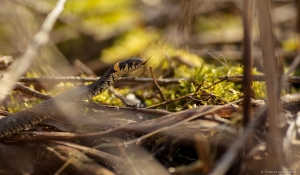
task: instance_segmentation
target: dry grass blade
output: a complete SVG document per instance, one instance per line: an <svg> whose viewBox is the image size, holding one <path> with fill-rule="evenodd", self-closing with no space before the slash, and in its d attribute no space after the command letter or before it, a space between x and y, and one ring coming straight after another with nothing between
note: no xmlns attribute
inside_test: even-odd
<svg viewBox="0 0 300 175"><path fill-rule="evenodd" d="M138 144L142 142L142 140L143 140L157 133L162 132L176 126L180 125L184 123L195 119L199 117L207 114L212 112L223 108L242 101L244 99L240 99L235 101L234 101L221 106L215 107L211 109L192 116L181 121L169 126L164 127L150 133L143 136L138 139L136 143Z"/></svg>
<svg viewBox="0 0 300 175"><path fill-rule="evenodd" d="M62 145L59 145L51 144L46 146L46 148L49 153L53 155L52 157L53 161L60 164L64 163L64 165L53 174L57 175L66 173L69 174L86 174L95 175L99 174L108 175L116 175L113 172L105 168L97 163L77 149L70 147Z"/></svg>
<svg viewBox="0 0 300 175"><path fill-rule="evenodd" d="M152 78L153 78L153 82L155 85L159 93L160 97L163 102L167 100L166 99L165 95L164 95L162 90L159 85L155 79L152 67L150 65L150 70Z"/></svg>
<svg viewBox="0 0 300 175"><path fill-rule="evenodd" d="M253 46L252 40L252 36L253 16L254 4L253 0L244 0L243 25L244 23L244 48L243 57L244 73L243 90L244 96L243 107L243 123L244 127L246 126L251 119L250 120L251 113L250 106L251 82L252 82L251 78L252 62L252 44Z"/></svg>
<svg viewBox="0 0 300 175"><path fill-rule="evenodd" d="M231 146L227 151L219 160L215 165L213 169L209 174L212 175L216 175L225 174L232 164L232 163L237 155L239 153L238 152L246 142L246 141L249 137L255 128L255 127L259 121L260 121L263 116L262 114L264 113L267 108L266 106L262 109L261 109L257 116L253 117L254 118L246 127L243 133L243 135L234 142L233 142Z"/></svg>
<svg viewBox="0 0 300 175"><path fill-rule="evenodd" d="M128 161L127 163L126 160L120 157L116 156L100 151L96 149L87 147L72 143L68 142L58 141L49 141L51 142L67 146L77 149L83 152L83 153L93 157L100 161L107 162L111 164L119 167L120 166L126 167L128 165Z"/></svg>
<svg viewBox="0 0 300 175"><path fill-rule="evenodd" d="M136 146L133 147L135 148L130 150L130 154L133 154L137 156L129 156L124 146L124 142L118 141L121 146L118 148L122 151L121 152L122 157L115 156L95 149L96 148L90 148L72 143L59 141L51 141L51 142L71 147L80 150L84 154L86 154L97 159L97 160L101 161L106 164L107 163L111 164L119 170L122 170L123 174L132 174L134 171L134 174L144 174L142 173L151 174L168 174L168 173L164 167L159 163L148 153L143 150L143 148ZM65 163L70 163L75 160L69 159L70 160Z"/></svg>
<svg viewBox="0 0 300 175"><path fill-rule="evenodd" d="M280 163L280 150L278 141L279 137L277 126L278 121L277 117L280 111L279 106L279 97L278 72L277 68L278 62L275 56L274 39L272 26L272 22L270 8L270 0L261 0L257 2L259 14L259 19L260 37L263 59L263 63L266 78L267 92L268 97L269 101L269 105L268 116L270 124L269 130L268 145L269 150L271 158L274 162L272 162L270 166L276 168Z"/></svg>
<svg viewBox="0 0 300 175"><path fill-rule="evenodd" d="M289 75L296 69L300 62L300 54L298 54L295 58L290 66L288 71L281 77L281 82L282 86L281 87L283 88L286 81L288 81L290 79Z"/></svg>
<svg viewBox="0 0 300 175"><path fill-rule="evenodd" d="M43 140L56 139L60 140L81 139L93 139L102 137L123 135L126 133L133 131L143 133L148 133L153 131L160 132L161 131L156 131L160 128L167 129L171 129L166 126L171 126L175 123L177 123L186 119L191 120L191 117L196 118L203 115L210 113L217 112L218 109L228 108L228 110L236 110L236 108L228 106L222 105L224 106L205 106L193 109L186 110L174 113L170 113L161 117L154 119L146 121L135 123L130 124L119 128L112 129L107 131L84 134L80 134L63 132L28 132L18 133L14 135L11 139L16 140ZM207 120L220 121L222 124L225 121L215 118L210 118ZM126 144L131 144L136 142L136 140L132 140ZM117 146L116 144L112 146ZM197 117L194 116L198 115Z"/></svg>
<svg viewBox="0 0 300 175"><path fill-rule="evenodd" d="M290 71L288 71L285 75L285 77L279 76L277 76L283 80L280 82L286 82L296 84L300 84L300 76L287 76ZM236 75L234 76L222 76L218 78L220 79L224 79L224 78L228 81L232 82L241 83L244 81L243 75ZM265 81L266 78L265 75L252 75L252 81ZM298 61L294 60L293 63L294 64L296 65ZM296 57L296 59L299 59L300 57ZM292 66L290 69L294 70L293 69Z"/></svg>

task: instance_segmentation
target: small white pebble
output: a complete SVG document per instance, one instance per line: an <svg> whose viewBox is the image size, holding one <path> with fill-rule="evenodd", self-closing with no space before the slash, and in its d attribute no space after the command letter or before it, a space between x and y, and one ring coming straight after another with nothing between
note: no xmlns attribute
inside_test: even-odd
<svg viewBox="0 0 300 175"><path fill-rule="evenodd" d="M172 167L168 168L168 169L170 173L174 173L175 172L175 168L173 167Z"/></svg>

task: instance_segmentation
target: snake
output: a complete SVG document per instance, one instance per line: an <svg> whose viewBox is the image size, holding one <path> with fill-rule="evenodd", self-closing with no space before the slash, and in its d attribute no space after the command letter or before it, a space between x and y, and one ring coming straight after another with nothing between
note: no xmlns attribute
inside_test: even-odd
<svg viewBox="0 0 300 175"><path fill-rule="evenodd" d="M25 109L19 112L4 117L0 119L0 138L7 137L17 132L22 131L31 126L35 125L57 113L59 109L64 109L70 106L76 102L88 99L101 93L109 87L114 82L122 76L132 71L136 70L140 68L147 62L140 58L133 58L118 62L112 66L96 81L86 86L75 87L71 89L45 101L30 108Z"/></svg>

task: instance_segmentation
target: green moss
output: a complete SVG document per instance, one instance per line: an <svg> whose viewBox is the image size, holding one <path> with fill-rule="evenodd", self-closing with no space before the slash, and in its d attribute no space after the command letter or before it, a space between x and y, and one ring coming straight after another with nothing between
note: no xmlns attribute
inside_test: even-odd
<svg viewBox="0 0 300 175"><path fill-rule="evenodd" d="M117 106L123 106L123 104L121 100L114 95L112 94L107 90L105 90L105 91L98 95L92 98L92 101L96 103L100 103L105 104ZM127 95L125 94L128 94L130 90L127 88L123 88L121 89L116 89L117 92L125 96Z"/></svg>
<svg viewBox="0 0 300 175"><path fill-rule="evenodd" d="M283 41L282 43L282 47L284 51L288 52L295 51L299 49L299 44L298 40L295 39L295 37L291 38L288 39Z"/></svg>
<svg viewBox="0 0 300 175"><path fill-rule="evenodd" d="M30 108L36 104L40 103L41 101L40 99L36 99L34 98L30 100L20 100L15 98L14 94L11 94L10 97L10 102L7 103L8 108L7 108L9 112L14 113L15 113L27 108Z"/></svg>
<svg viewBox="0 0 300 175"><path fill-rule="evenodd" d="M168 105L168 110L175 111L185 108L193 108L200 105L221 105L238 99L243 97L242 88L242 84L225 81L219 82L221 80L218 78L226 75L235 75L242 74L243 70L242 66L218 66L207 64L200 58L195 55L189 53L188 49L177 50L167 45L161 47L165 54L168 53L170 60L164 59L166 56L156 51L148 51L154 53L149 62L150 65L156 68L154 72L161 74L155 76L158 77L168 70L172 69L171 64L173 64L173 77L178 78L183 78L186 80L180 81L179 85L170 85L166 87L161 87L167 99L173 99L192 93L197 93L193 97L193 100L182 100ZM266 98L265 90L265 86L263 82L253 82L252 86L255 98ZM187 62L193 63L193 66L184 64L176 61L175 56L179 56L187 60ZM161 102L160 100L152 97L153 101L147 99L145 104L152 105ZM254 74L261 74L255 69L251 72ZM201 87L198 92L195 92L199 84ZM149 91L149 94L153 93L157 93L157 91Z"/></svg>

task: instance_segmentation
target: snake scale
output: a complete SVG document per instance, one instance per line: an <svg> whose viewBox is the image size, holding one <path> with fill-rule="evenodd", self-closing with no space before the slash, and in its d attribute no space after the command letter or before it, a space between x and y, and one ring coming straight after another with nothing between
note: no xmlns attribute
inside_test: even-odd
<svg viewBox="0 0 300 175"><path fill-rule="evenodd" d="M109 87L110 85L120 77L129 72L133 71L142 67L146 62L139 58L132 58L127 60L118 62L113 66L108 69L101 77L100 79L89 85L80 87L76 87L60 94L43 102L32 107L13 114L0 119L0 138L5 137L20 131L24 130L29 127L36 124L57 113L58 109L63 109L75 103L75 102L87 99L99 94Z"/></svg>

